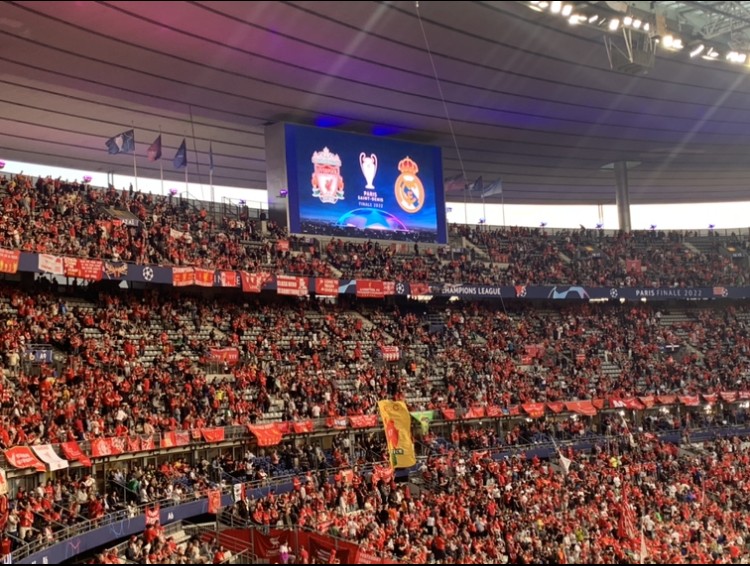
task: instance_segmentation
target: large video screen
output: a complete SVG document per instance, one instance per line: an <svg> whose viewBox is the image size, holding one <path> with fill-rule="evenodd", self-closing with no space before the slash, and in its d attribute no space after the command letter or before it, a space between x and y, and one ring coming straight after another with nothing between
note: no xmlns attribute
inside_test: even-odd
<svg viewBox="0 0 750 566"><path fill-rule="evenodd" d="M437 243L446 243L445 206L440 148L372 136L366 136L325 129L285 124L286 153L290 230L294 233L328 236L366 238Z"/></svg>

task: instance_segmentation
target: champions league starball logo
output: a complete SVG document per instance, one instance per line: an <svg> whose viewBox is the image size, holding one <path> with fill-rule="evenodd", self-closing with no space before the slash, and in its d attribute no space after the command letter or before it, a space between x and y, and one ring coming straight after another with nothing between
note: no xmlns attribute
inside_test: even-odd
<svg viewBox="0 0 750 566"><path fill-rule="evenodd" d="M421 181L417 176L419 169L417 163L407 156L399 162L398 168L401 173L397 179L394 186L395 194L396 199L401 209L408 213L412 214L418 212L424 205L425 191Z"/></svg>
<svg viewBox="0 0 750 566"><path fill-rule="evenodd" d="M312 193L314 197L319 198L322 203L335 204L340 200L344 199L344 180L340 173L342 163L339 155L331 152L326 146L322 151L314 152L311 160L314 166L314 170L311 181L312 187Z"/></svg>

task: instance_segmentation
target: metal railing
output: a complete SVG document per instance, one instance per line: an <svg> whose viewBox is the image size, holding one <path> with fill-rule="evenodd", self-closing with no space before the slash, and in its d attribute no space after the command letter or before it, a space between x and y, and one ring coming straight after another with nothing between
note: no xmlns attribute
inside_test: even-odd
<svg viewBox="0 0 750 566"><path fill-rule="evenodd" d="M171 498L137 505L137 513L131 515L131 511L127 509L109 513L98 519L88 519L74 525L68 526L55 533L57 539L52 542L34 541L20 546L13 551L14 560L17 561L57 543L79 536L100 527L109 525L130 517L144 514L145 510L158 504L163 509L206 498L199 491L178 501ZM489 457L498 458L526 454L533 450L546 450L553 454L560 447L586 445L592 447L596 445L615 445L622 440L621 436L590 435L584 438L574 438L563 440L514 445L500 446L477 450L464 450L467 454L486 451ZM723 426L696 428L691 431L689 439L683 438L683 429L661 430L653 433L658 437L665 438L676 435L679 442L686 440L701 442L734 436L750 436L750 428L746 426L727 427ZM236 482L246 484L246 491L264 488L277 488L283 485L289 485L295 476L300 478L301 474L292 474L267 478L263 480L247 482ZM385 462L374 462L358 467L358 473L365 474L372 471L375 465L385 465ZM232 493L233 485L220 486L223 495ZM327 468L326 472L332 475L351 466L335 468ZM250 521L237 522L237 526L258 526Z"/></svg>

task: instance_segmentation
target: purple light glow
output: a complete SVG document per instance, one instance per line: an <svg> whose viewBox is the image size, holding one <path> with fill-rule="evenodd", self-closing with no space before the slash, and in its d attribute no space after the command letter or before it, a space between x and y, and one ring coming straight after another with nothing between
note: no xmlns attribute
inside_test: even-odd
<svg viewBox="0 0 750 566"><path fill-rule="evenodd" d="M175 188L171 188L169 192L169 194L173 196L178 194L178 189Z"/></svg>
<svg viewBox="0 0 750 566"><path fill-rule="evenodd" d="M4 161L0 161L0 170L4 169L4 168L6 164Z"/></svg>
<svg viewBox="0 0 750 566"><path fill-rule="evenodd" d="M331 116L318 116L314 122L316 126L323 128L329 128L342 126L346 122L343 118Z"/></svg>
<svg viewBox="0 0 750 566"><path fill-rule="evenodd" d="M85 183L90 183L92 180L92 176L88 175L87 175L83 177L84 184Z"/></svg>

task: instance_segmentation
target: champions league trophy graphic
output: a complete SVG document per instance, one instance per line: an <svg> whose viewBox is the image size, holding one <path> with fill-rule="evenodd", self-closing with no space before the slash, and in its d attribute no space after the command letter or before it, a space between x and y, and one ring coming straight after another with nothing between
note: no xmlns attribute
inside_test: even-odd
<svg viewBox="0 0 750 566"><path fill-rule="evenodd" d="M368 157L363 151L360 155L360 165L362 173L367 183L365 187L367 189L375 189L373 183L377 170L377 156L373 153Z"/></svg>

